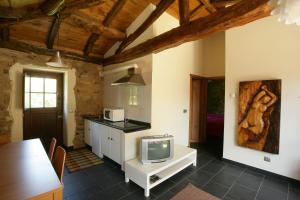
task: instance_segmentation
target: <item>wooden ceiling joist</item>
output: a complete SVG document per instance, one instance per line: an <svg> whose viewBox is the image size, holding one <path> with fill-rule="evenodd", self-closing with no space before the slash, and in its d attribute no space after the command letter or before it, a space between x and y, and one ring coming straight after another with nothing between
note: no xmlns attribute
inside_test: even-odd
<svg viewBox="0 0 300 200"><path fill-rule="evenodd" d="M48 49L46 48L33 46L29 44L12 40L8 41L0 41L0 48L5 48L23 52L30 53L34 53L39 55L43 55L52 56L56 54L56 50L52 49ZM87 62L98 64L101 64L103 59L103 57L85 57L81 55L74 53L63 51L60 50L61 55L66 58Z"/></svg>
<svg viewBox="0 0 300 200"><path fill-rule="evenodd" d="M201 2L210 13L213 13L217 11L216 9L209 1L205 0L198 0L200 4Z"/></svg>
<svg viewBox="0 0 300 200"><path fill-rule="evenodd" d="M196 14L200 9L201 8L204 6L201 4L200 4L192 10L189 15L190 15L190 18L194 17Z"/></svg>
<svg viewBox="0 0 300 200"><path fill-rule="evenodd" d="M84 49L83 53L84 51L84 55L85 57L88 56L92 49L95 43L98 39L99 38L99 34L93 33L92 33L88 39L85 45Z"/></svg>
<svg viewBox="0 0 300 200"><path fill-rule="evenodd" d="M152 53L156 53L170 48L175 47L184 43L201 39L215 33L224 31L228 29L233 27L240 26L253 21L270 15L271 9L267 2L270 0L243 0L238 3L234 5L220 10L206 17L195 20L188 24L180 26L144 42L119 54L109 57L104 59L103 64L106 65L120 63L140 57Z"/></svg>
<svg viewBox="0 0 300 200"><path fill-rule="evenodd" d="M59 28L61 21L60 21L58 16L55 16L53 20L50 28L48 32L47 40L46 44L48 49L52 49L53 47L56 36L58 34Z"/></svg>
<svg viewBox="0 0 300 200"><path fill-rule="evenodd" d="M179 8L179 12L180 20L179 18L180 24L181 25L188 24L190 19L189 13L190 15L189 8L189 0L178 0Z"/></svg>
<svg viewBox="0 0 300 200"><path fill-rule="evenodd" d="M102 24L103 26L108 28L113 20L119 12L123 7L126 2L126 0L120 0L116 2L113 7L106 16ZM98 39L99 39L100 35L99 33L92 33L87 41L87 42L84 49L84 56L88 56L91 51L92 50L95 43Z"/></svg>
<svg viewBox="0 0 300 200"><path fill-rule="evenodd" d="M104 37L116 40L121 40L125 38L126 37L125 33L122 32L116 29L104 26L95 19L85 14L81 13L77 13L72 15L68 18L69 19L64 21L67 23L80 27L88 32L93 33L100 34L98 35L103 35Z"/></svg>
<svg viewBox="0 0 300 200"><path fill-rule="evenodd" d="M103 22L103 25L108 27L119 12L122 9L126 2L126 0L118 0L114 5L112 9L110 11L105 18Z"/></svg>
<svg viewBox="0 0 300 200"><path fill-rule="evenodd" d="M159 4L158 4L156 8L149 16L142 25L138 27L136 31L131 34L124 40L122 42L116 52L118 54L122 51L129 45L137 39L147 28L151 26L153 22L157 20L169 7L175 0L161 0Z"/></svg>
<svg viewBox="0 0 300 200"><path fill-rule="evenodd" d="M0 30L0 40L3 41L9 41L9 27L5 27L1 29Z"/></svg>
<svg viewBox="0 0 300 200"><path fill-rule="evenodd" d="M20 13L24 13L22 15L18 14L20 15L15 19L0 19L0 27L2 27L28 21L32 20L37 19L48 17L48 16L44 14L40 8L37 8L33 10L28 10L28 8L21 8L17 11ZM79 9L81 9L88 8L102 3L106 0L68 0L70 1L66 1L64 8L61 12L61 18L67 17L68 16L73 12ZM25 11L23 10L26 9Z"/></svg>

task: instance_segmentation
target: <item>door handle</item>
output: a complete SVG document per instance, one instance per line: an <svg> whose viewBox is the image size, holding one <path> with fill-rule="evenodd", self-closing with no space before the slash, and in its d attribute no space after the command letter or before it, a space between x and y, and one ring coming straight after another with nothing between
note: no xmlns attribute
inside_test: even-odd
<svg viewBox="0 0 300 200"><path fill-rule="evenodd" d="M57 118L60 119L64 117L62 115L58 115Z"/></svg>

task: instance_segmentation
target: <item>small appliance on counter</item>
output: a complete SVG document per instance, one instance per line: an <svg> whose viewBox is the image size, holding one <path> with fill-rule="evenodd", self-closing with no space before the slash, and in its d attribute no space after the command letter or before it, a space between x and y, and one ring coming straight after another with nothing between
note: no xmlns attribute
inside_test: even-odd
<svg viewBox="0 0 300 200"><path fill-rule="evenodd" d="M107 120L114 122L120 121L124 121L125 114L124 113L124 109L118 108L104 108L103 113L103 117L106 121Z"/></svg>
<svg viewBox="0 0 300 200"><path fill-rule="evenodd" d="M153 136L146 136L141 138L140 145L140 161L144 164L157 163L166 161L172 159L174 154L174 137L171 135L157 135Z"/></svg>

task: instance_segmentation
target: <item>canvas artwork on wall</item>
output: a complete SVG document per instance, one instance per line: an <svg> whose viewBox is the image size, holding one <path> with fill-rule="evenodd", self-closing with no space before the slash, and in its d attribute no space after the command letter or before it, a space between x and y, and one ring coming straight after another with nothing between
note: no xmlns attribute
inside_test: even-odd
<svg viewBox="0 0 300 200"><path fill-rule="evenodd" d="M280 120L281 91L281 80L265 80L263 81L254 81L240 82L239 87L239 102L238 125L238 130L237 139L238 145L258 150L275 154L279 153Z"/></svg>

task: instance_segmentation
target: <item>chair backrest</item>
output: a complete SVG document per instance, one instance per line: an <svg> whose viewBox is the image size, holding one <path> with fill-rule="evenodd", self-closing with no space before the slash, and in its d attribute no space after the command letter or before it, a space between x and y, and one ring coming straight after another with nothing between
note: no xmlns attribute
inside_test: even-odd
<svg viewBox="0 0 300 200"><path fill-rule="evenodd" d="M56 144L56 139L54 138L52 138L50 146L48 153L48 158L49 156L50 161L52 161L55 148Z"/></svg>
<svg viewBox="0 0 300 200"><path fill-rule="evenodd" d="M58 146L55 152L54 157L52 163L55 170L61 182L62 182L64 167L66 155L66 151L60 146Z"/></svg>

